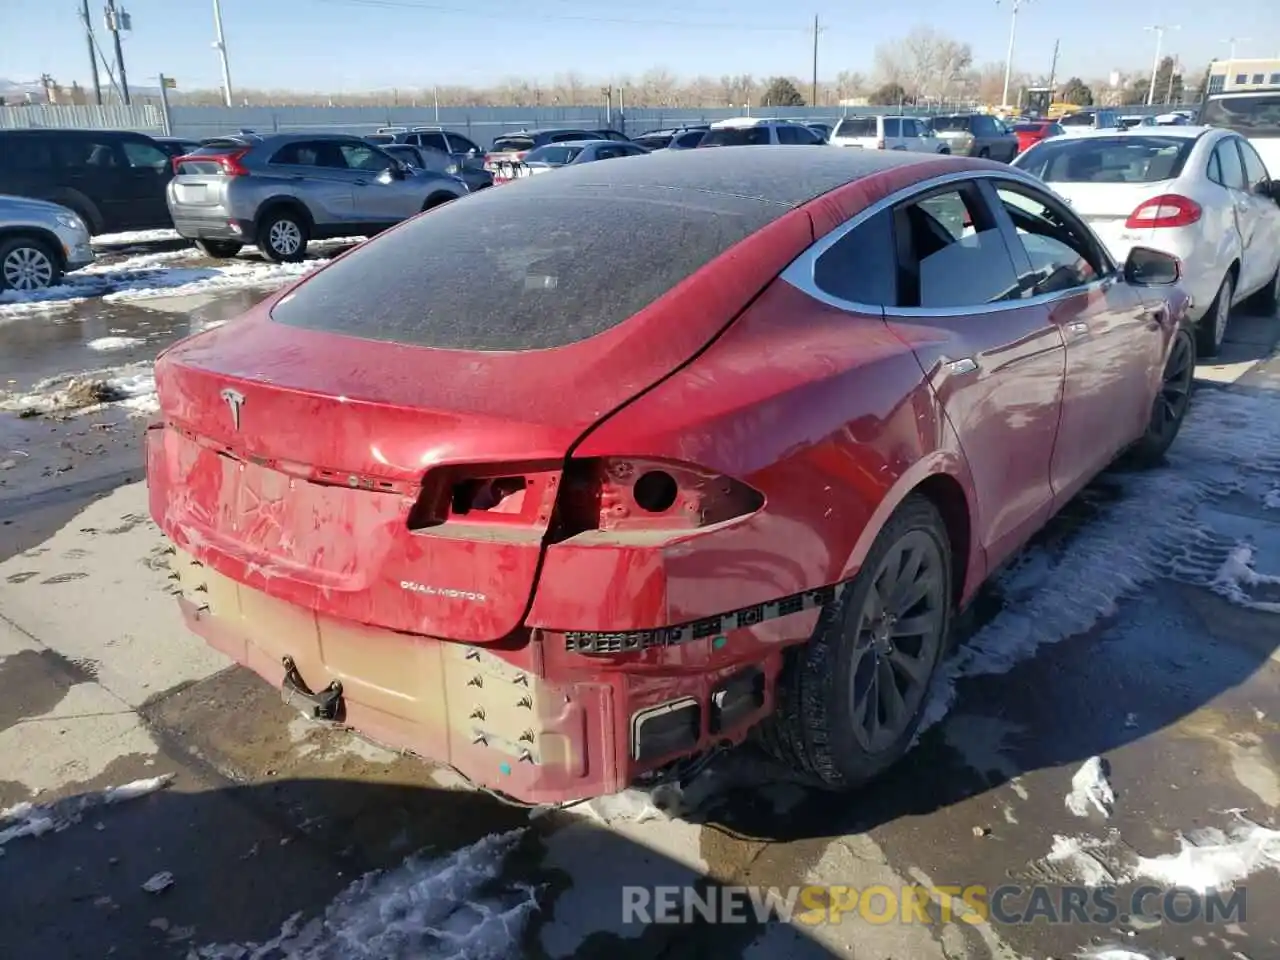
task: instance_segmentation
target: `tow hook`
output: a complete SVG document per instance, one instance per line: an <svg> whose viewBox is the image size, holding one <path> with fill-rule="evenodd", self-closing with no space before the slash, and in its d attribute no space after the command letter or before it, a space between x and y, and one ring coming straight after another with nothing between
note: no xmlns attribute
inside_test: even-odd
<svg viewBox="0 0 1280 960"><path fill-rule="evenodd" d="M301 676L292 657L284 656L282 662L285 672L282 684L281 693L284 702L310 716L312 719L331 722L339 720L342 709L342 685L340 681L334 680L320 692L312 692Z"/></svg>

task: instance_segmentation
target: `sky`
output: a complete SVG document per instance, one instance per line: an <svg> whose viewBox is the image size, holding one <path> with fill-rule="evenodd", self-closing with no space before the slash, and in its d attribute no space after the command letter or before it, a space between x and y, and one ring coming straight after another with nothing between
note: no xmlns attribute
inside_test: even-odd
<svg viewBox="0 0 1280 960"><path fill-rule="evenodd" d="M577 0L221 0L233 87L342 91L497 83L508 78L545 81L569 71L602 83L661 67L681 76L737 74L809 76L812 68L812 20L819 15L819 76L829 80L842 70L872 73L875 47L923 24L972 45L975 64L1004 61L1009 36L1010 0L812 1L805 10L772 0L661 0L608 4ZM1047 74L1055 40L1062 42L1057 76L1101 77L1113 70L1150 70L1156 36L1143 28L1157 22L1180 27L1165 34L1164 49L1193 71L1230 51L1226 39L1238 37L1237 56L1280 56L1280 0L1239 0L1221 5L1197 0L1163 0L1158 4L1103 0L1021 0L1014 59L1015 69ZM123 41L130 84L153 85L159 72L175 78L181 90L208 89L220 86L211 0L116 0L133 18L133 32ZM0 78L29 83L47 71L61 84L88 83L88 56L77 0L0 0ZM109 48L109 35L101 27L104 0L89 0L100 43Z"/></svg>

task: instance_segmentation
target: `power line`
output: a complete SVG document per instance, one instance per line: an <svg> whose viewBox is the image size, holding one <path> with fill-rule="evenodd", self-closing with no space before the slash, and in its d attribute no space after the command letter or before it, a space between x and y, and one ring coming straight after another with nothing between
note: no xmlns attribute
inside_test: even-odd
<svg viewBox="0 0 1280 960"><path fill-rule="evenodd" d="M716 22L642 18L607 17L569 14L550 14L514 8L510 12L504 11L502 19L593 23L638 26L662 26L692 29L712 29L723 32L730 30L783 33L810 32L812 27L772 25L738 24L726 21ZM325 4L374 9L395 9L418 10L490 19L493 11L478 7L458 7L405 0L317 0Z"/></svg>

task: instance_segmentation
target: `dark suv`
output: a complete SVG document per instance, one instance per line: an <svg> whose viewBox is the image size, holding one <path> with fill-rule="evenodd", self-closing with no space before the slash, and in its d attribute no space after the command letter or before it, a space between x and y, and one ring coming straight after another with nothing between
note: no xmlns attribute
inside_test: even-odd
<svg viewBox="0 0 1280 960"><path fill-rule="evenodd" d="M0 131L0 193L51 201L75 211L94 235L130 230L159 229L173 226L165 200L165 189L173 174L170 156L149 137L139 133L120 131L38 129Z"/></svg>

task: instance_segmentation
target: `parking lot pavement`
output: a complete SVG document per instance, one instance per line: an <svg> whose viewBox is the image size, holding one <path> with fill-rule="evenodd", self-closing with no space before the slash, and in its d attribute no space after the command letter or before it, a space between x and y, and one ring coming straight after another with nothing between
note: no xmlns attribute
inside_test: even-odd
<svg viewBox="0 0 1280 960"><path fill-rule="evenodd" d="M804 791L745 750L714 767L682 794L631 794L538 816L468 789L454 775L298 717L272 691L185 633L174 607L137 467L136 418L120 403L69 419L4 420L0 440L37 460L0 473L0 669L0 955L17 960L54 957L577 958L1035 958L1276 957L1280 951L1280 823L1280 360L1268 358L1280 321L1244 325L1235 366L1203 387L1167 467L1147 475L1109 474L1076 500L978 603L965 643L942 671L921 741L883 781L852 797ZM1210 895L1181 894L1179 923L1159 892L1130 909L1132 892L1146 885L1243 890L1243 914L1204 919ZM1115 911L1064 912L1074 889L1115 884ZM752 896L786 899L801 886L791 923L754 923ZM964 922L978 885L1001 893L997 922ZM744 898L747 907L711 923L704 912L716 896ZM851 891L878 890L859 908Z"/></svg>

